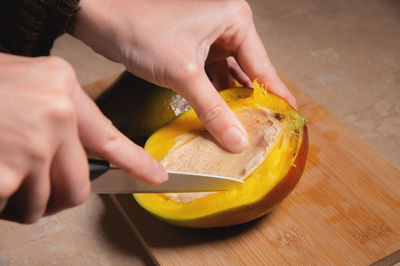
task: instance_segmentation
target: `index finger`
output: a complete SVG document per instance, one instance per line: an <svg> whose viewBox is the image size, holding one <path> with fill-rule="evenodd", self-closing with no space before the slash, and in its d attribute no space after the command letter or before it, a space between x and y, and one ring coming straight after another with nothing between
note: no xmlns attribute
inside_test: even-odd
<svg viewBox="0 0 400 266"><path fill-rule="evenodd" d="M128 138L116 129L112 124L101 112L92 100L81 90L76 90L75 101L77 105L79 135L83 145L92 152L109 161L116 166L124 170L129 174L148 183L161 183L167 179L167 174L162 165L153 158L139 146L135 144Z"/></svg>
<svg viewBox="0 0 400 266"><path fill-rule="evenodd" d="M218 141L221 144L228 150L235 153L243 151L248 146L248 138L246 130L233 112L215 89L204 71L201 71L179 84L179 92L185 97L196 112L199 118L204 124L205 127Z"/></svg>

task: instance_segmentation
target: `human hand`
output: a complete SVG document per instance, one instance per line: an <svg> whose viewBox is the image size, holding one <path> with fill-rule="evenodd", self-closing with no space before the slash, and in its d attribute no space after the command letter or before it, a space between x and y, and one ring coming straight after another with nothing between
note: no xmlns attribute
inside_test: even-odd
<svg viewBox="0 0 400 266"><path fill-rule="evenodd" d="M165 1L149 0L145 1L137 0L86 0L81 2L82 9L77 16L74 35L89 45L97 52L114 61L121 62L134 74L156 84L173 89L187 99L205 125L206 129L223 145L232 152L239 152L247 146L247 134L239 121L213 87L204 70L205 65L214 66L226 65L235 78L249 86L254 78L266 85L267 89L287 100L292 106L296 107L296 100L279 78L256 31L249 6L243 1L204 1L170 0Z"/></svg>
<svg viewBox="0 0 400 266"><path fill-rule="evenodd" d="M27 58L3 54L0 54L0 218L26 223L34 222L44 215L77 205L85 201L90 192L90 186L87 159L83 146L111 162L136 177L151 183L159 183L167 177L163 167L143 150L124 136L103 116L94 103L82 90L70 65L61 59L53 57Z"/></svg>

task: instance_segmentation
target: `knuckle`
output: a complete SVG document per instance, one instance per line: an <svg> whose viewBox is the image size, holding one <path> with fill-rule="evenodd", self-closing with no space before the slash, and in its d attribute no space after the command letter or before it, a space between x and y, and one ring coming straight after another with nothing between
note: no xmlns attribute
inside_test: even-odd
<svg viewBox="0 0 400 266"><path fill-rule="evenodd" d="M21 149L24 155L26 160L37 165L41 164L46 161L49 157L51 153L52 147L52 142L49 138L47 134L41 131L37 132L30 132L29 135L26 135L26 141L22 144Z"/></svg>
<svg viewBox="0 0 400 266"><path fill-rule="evenodd" d="M239 1L238 11L240 16L248 20L251 20L253 17L252 10L249 4L245 1Z"/></svg>
<svg viewBox="0 0 400 266"><path fill-rule="evenodd" d="M242 20L248 20L252 19L253 15L252 14L252 10L250 6L247 2L247 1L240 0L238 1L233 1L227 0L226 3L226 8L229 8L233 14L232 14L234 17L239 18Z"/></svg>
<svg viewBox="0 0 400 266"><path fill-rule="evenodd" d="M37 145L37 143L42 143L45 141L41 140L43 141L37 142L35 141L36 144L32 144L29 146L27 148L26 154L28 155L31 160L37 164L45 161L48 157L48 150L46 146Z"/></svg>
<svg viewBox="0 0 400 266"><path fill-rule="evenodd" d="M228 42L225 45L227 46L228 50L232 50L236 51L241 44L245 39L254 26L253 21L253 16L252 11L248 3L241 0L236 1L228 1L227 15L230 20L230 25L225 32L226 36L230 37Z"/></svg>
<svg viewBox="0 0 400 266"><path fill-rule="evenodd" d="M200 112L199 117L202 122L207 125L214 124L221 118L224 110L223 106L221 104L217 104L206 110Z"/></svg>
<svg viewBox="0 0 400 266"><path fill-rule="evenodd" d="M199 68L198 64L194 61L189 61L179 64L179 69L176 69L176 79L180 85L181 84L187 83L187 81L192 79L199 75L203 70Z"/></svg>
<svg viewBox="0 0 400 266"><path fill-rule="evenodd" d="M62 91L68 94L71 94L73 89L77 87L78 82L73 68L68 62L61 58L54 56L49 56L45 61L47 73L51 73L50 80L51 78L54 84L54 88Z"/></svg>
<svg viewBox="0 0 400 266"><path fill-rule="evenodd" d="M48 118L49 119L54 122L60 122L64 123L68 122L72 123L77 120L75 107L69 98L62 95L59 95L55 97L54 96L51 102L47 107L46 114Z"/></svg>
<svg viewBox="0 0 400 266"><path fill-rule="evenodd" d="M73 69L71 65L65 60L59 57L55 56L50 56L46 58L45 62L47 67L52 71L56 73L63 72L69 74L73 73Z"/></svg>

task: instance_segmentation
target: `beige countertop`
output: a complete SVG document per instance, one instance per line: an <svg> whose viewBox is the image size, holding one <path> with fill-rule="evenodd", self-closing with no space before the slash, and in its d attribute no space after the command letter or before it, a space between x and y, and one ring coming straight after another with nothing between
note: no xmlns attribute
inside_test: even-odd
<svg viewBox="0 0 400 266"><path fill-rule="evenodd" d="M257 28L269 52L271 59L277 68L355 132L374 149L395 166L400 169L400 2L394 0L380 1L360 0L338 1L309 0L291 1L287 0L279 1L253 0L249 3L253 9ZM91 264L108 265L131 264L151 264L151 257L113 205L108 198L92 195L88 201L81 206L44 219L34 225L24 226L2 221L0 223L0 265L40 265L55 264L68 265ZM122 66L111 62L95 54L81 43L68 36L62 36L56 43L52 53L66 58L74 67L82 85L124 70Z"/></svg>

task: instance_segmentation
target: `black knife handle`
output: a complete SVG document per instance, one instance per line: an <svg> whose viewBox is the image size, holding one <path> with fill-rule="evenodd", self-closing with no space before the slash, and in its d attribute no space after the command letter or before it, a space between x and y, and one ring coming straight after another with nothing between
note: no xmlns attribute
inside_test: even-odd
<svg viewBox="0 0 400 266"><path fill-rule="evenodd" d="M90 180L92 181L94 180L101 175L109 170L110 167L109 162L102 160L92 159L88 159L90 174Z"/></svg>

